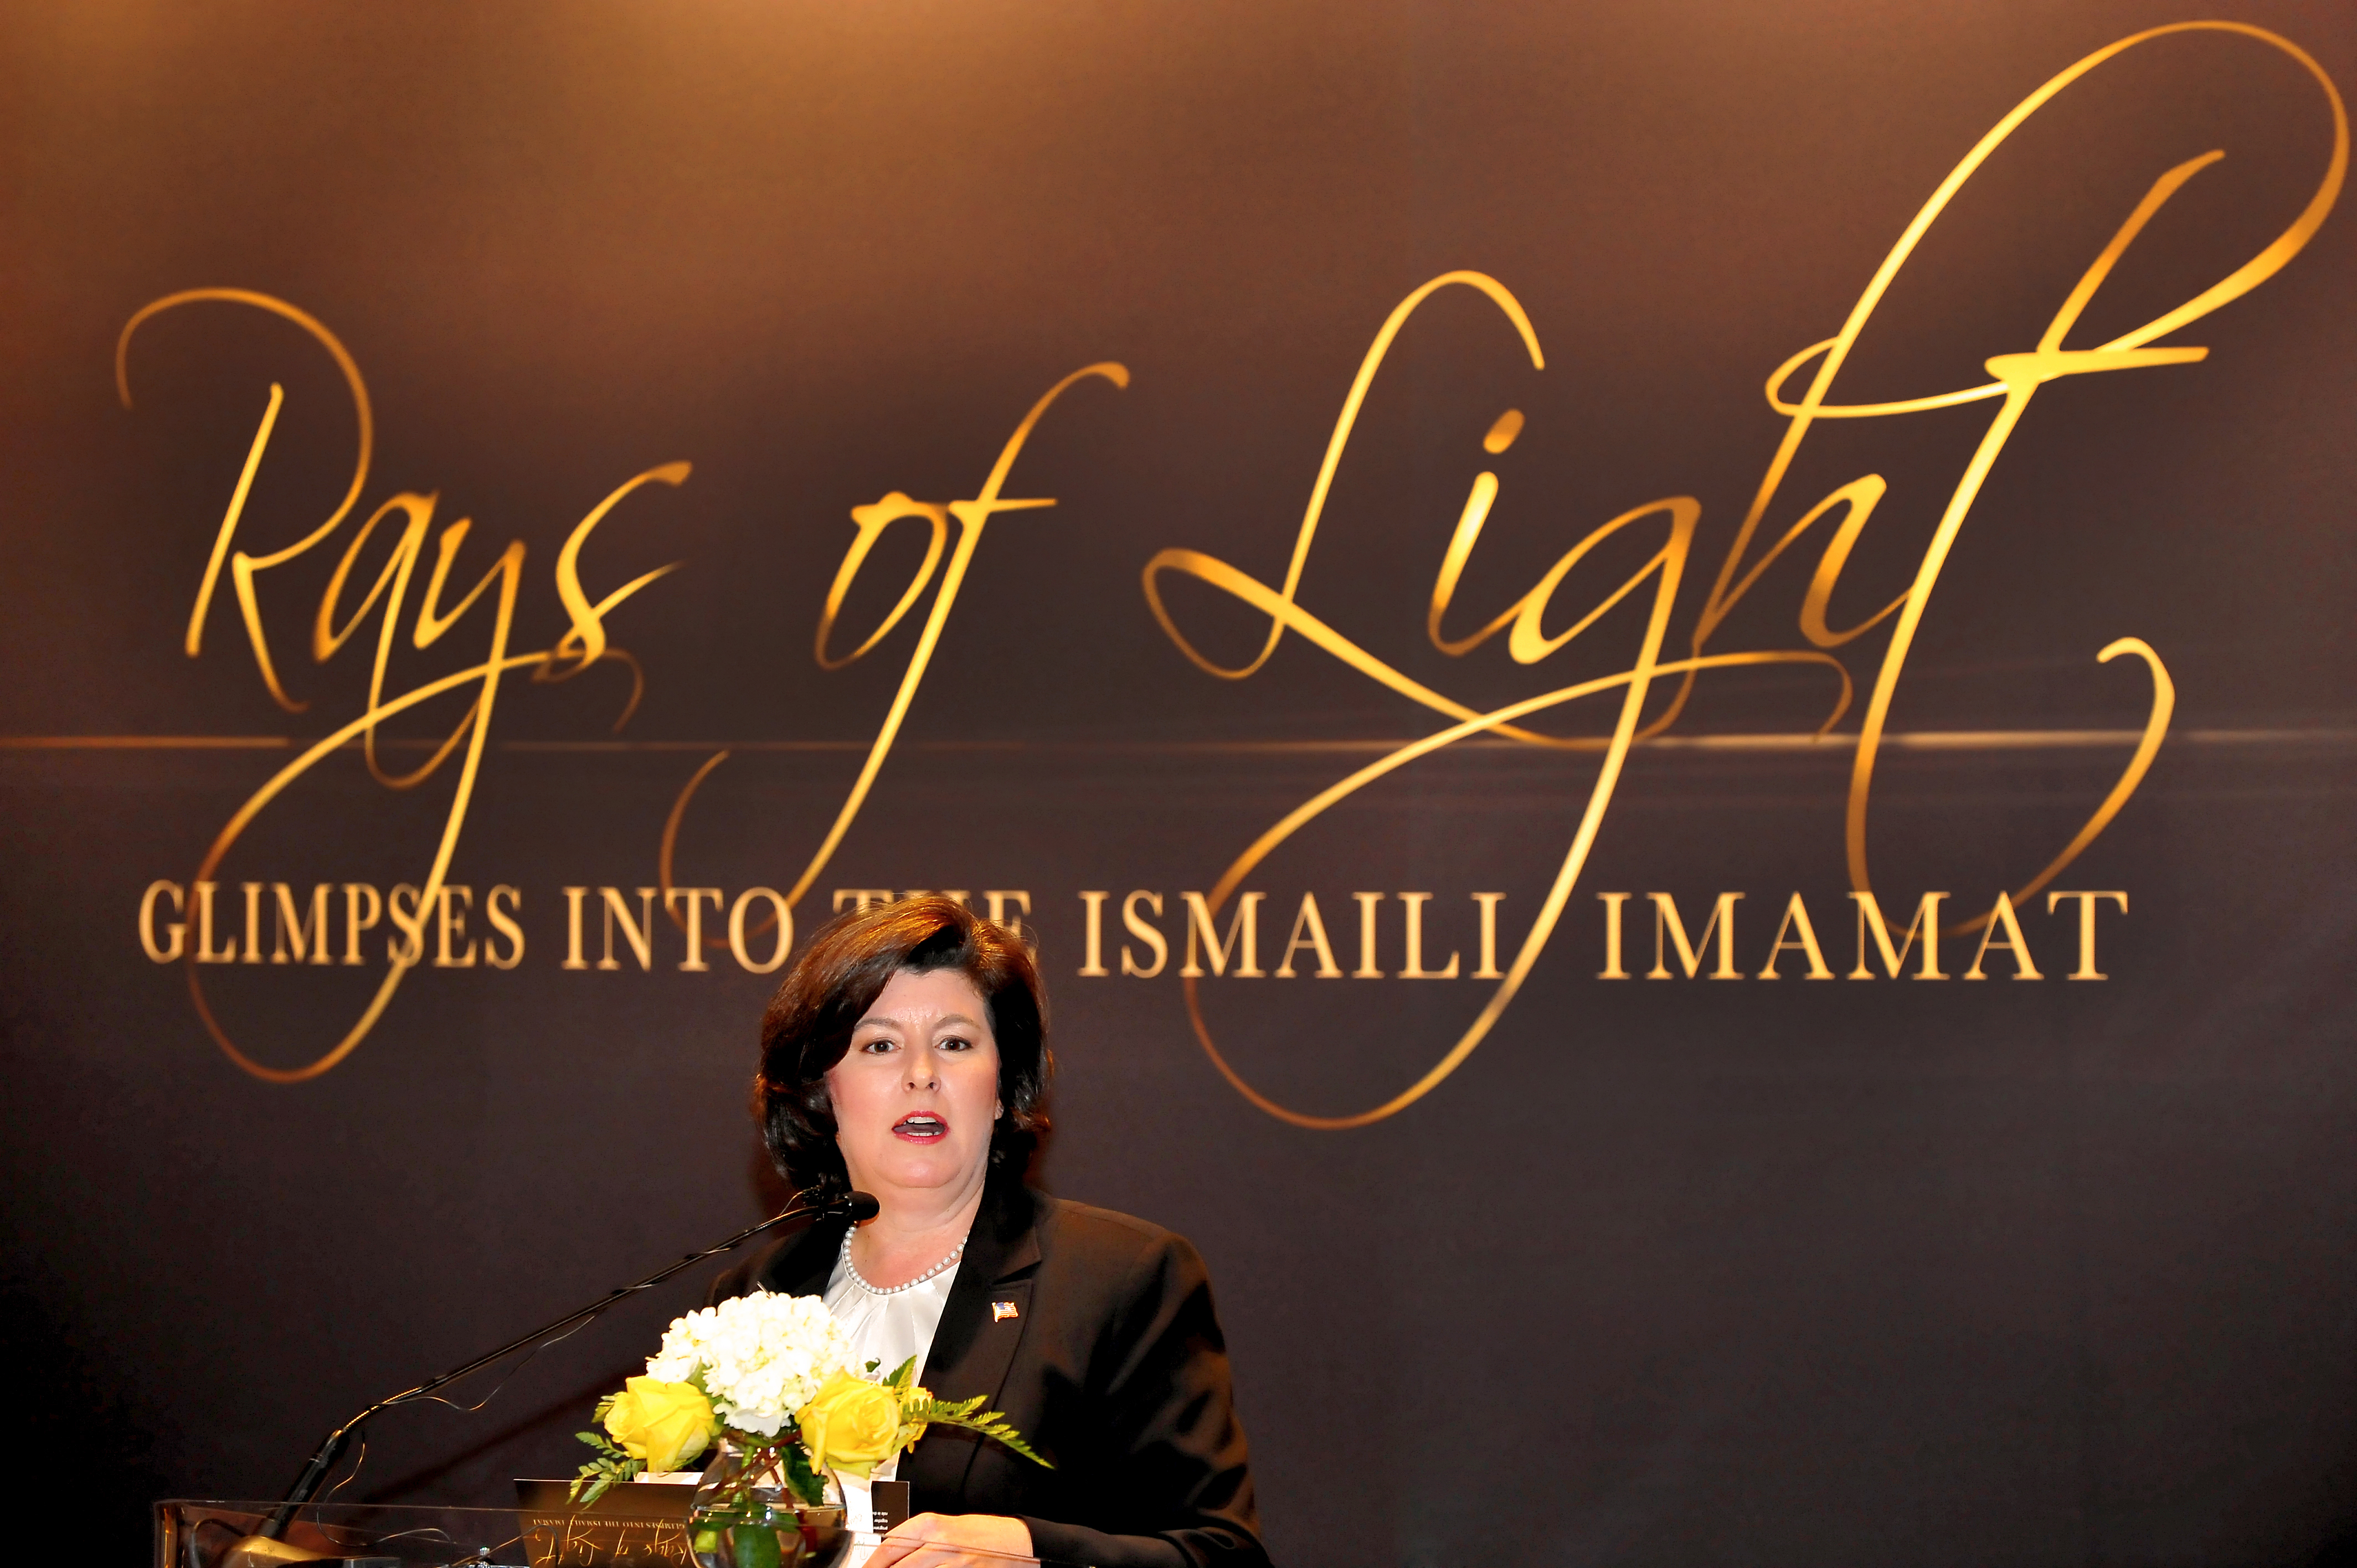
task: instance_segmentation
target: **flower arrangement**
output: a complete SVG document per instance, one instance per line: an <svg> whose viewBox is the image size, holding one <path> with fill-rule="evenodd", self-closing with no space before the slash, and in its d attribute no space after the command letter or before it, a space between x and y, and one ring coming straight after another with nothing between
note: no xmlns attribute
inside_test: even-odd
<svg viewBox="0 0 2357 1568"><path fill-rule="evenodd" d="M850 1369L848 1340L819 1298L758 1292L675 1318L643 1375L600 1402L594 1416L602 1430L576 1434L597 1452L573 1482L572 1497L592 1503L612 1486L645 1472L680 1469L724 1436L736 1444L743 1460L715 1505L724 1509L740 1504L755 1487L779 1478L803 1504L819 1504L828 1471L866 1477L878 1465L914 1445L932 1423L972 1429L1046 1466L1001 1413L982 1412L983 1397L945 1403L914 1382L914 1358L877 1381Z"/></svg>

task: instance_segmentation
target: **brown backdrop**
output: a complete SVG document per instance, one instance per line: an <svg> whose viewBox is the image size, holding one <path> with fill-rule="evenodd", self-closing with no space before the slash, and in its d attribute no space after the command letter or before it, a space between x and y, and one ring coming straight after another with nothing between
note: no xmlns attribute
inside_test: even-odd
<svg viewBox="0 0 2357 1568"><path fill-rule="evenodd" d="M1291 632L1249 679L1215 679L1157 623L1140 574L1158 552L1282 581L1337 413L1386 315L1456 269L1493 279L1528 317L1536 368L1507 313L1476 285L1434 294L1374 378L1299 579L1298 604L1402 678L1486 711L1632 666L1659 577L1556 654L1516 662L1504 632L1458 659L1427 638L1434 579L1478 472L1499 494L1443 626L1461 638L1609 519L1672 497L1698 506L1662 657L1692 654L1712 585L1791 423L1762 398L1770 373L1841 329L1910 220L1986 134L2056 72L2142 29L2185 19L2158 4L13 6L5 13L0 1004L11 1402L46 1466L95 1467L127 1552L156 1495L276 1492L323 1430L387 1391L716 1236L778 1201L740 1107L770 981L727 950L726 914L748 888L790 892L843 811L942 585L857 663L819 667L813 633L852 539L852 507L973 499L1027 408L1070 373L1006 495L1056 499L995 514L869 794L794 914L806 933L845 889L996 889L1039 942L1054 987L1058 1128L1040 1177L1060 1193L1142 1213L1201 1247L1219 1283L1271 1542L1288 1563L2308 1561L2357 1520L2357 1185L2350 1159L2352 305L2348 214L2272 277L2153 344L2200 361L2065 374L2037 390L1955 535L1888 715L1866 846L1894 921L1944 889L1952 921L1984 914L2061 850L2122 776L2167 669L2175 709L2149 771L2081 855L2020 904L2022 942L1964 980L1977 933L1946 937L1943 982L1807 978L1789 925L1776 983L1758 979L1794 893L1836 977L1857 957L1845 811L1893 621L1815 660L1712 669L1657 740L1631 752L1558 921L1480 1047L1397 1113L1348 1130L1302 1125L1254 1104L1198 1038L1179 974L1198 894L1275 822L1328 785L1450 722ZM1992 357L2033 351L2073 285L2158 179L2212 149L2058 343L2105 345L2195 296L2291 225L2329 178L2328 94L2291 54L2230 30L2140 43L2061 93L2004 144L1898 274L1825 401L1872 403L1988 382ZM1399 769L1312 822L1242 877L1272 972L1313 893L1340 974L1204 975L1209 1038L1254 1091L1303 1117L1351 1118L1415 1086L1474 1024L1500 984L1481 966L1477 893L1491 900L1501 969L1525 942L1605 760L1490 734ZM429 880L466 749L401 791L354 745L298 773L208 868L226 824L367 702L382 601L324 664L311 638L322 594L361 522L395 496L432 497L386 695L464 670L491 648L497 586L421 650L413 630L443 530L470 518L444 609L521 541L511 651L560 638L559 554L610 491L666 463L693 470L618 503L579 554L591 598L680 563L604 618L615 657L558 683L507 673L443 880L469 889L380 1018L328 1069L388 972L389 917L344 961L349 910ZM415 1408L383 1419L347 1497L500 1501L510 1477L561 1472L595 1395L703 1288L685 1278L517 1372L474 1414ZM1822 496L1868 473L1887 485L1825 613L1834 628L1901 593L1999 401L1813 429L1766 510L1745 570ZM371 458L355 506L324 542L253 577L286 709L257 670L231 564L317 528L354 477L349 385L304 312L350 354L371 399ZM1703 651L1824 652L1799 629L1823 517L1743 596ZM894 522L848 588L831 657L888 611L925 557L923 521ZM2357 83L2357 25L2344 5L2214 7ZM600 888L714 887L706 969L658 911L643 967ZM1655 891L1694 936L1734 891L1733 980L1652 979ZM1159 579L1175 626L1232 668L1271 625L1183 572ZM1599 543L1537 624L1554 637L1644 565L1664 513ZM468 710L465 688L387 719L388 774L425 764ZM188 620L258 424L283 399L191 658ZM199 880L216 883L213 952L174 960L168 928ZM1554 735L1609 736L1620 691L1530 717ZM270 961L324 884L330 958ZM397 510L359 548L339 625L393 557ZM2050 890L2120 892L2095 908L2105 980ZM1449 981L1405 979L1405 892ZM1626 968L1604 980L1608 900L1621 891ZM1359 894L1373 894L1380 979L1362 978ZM570 969L566 887L582 889L582 963ZM1503 452L1481 438L1512 406L1526 417Z"/></svg>

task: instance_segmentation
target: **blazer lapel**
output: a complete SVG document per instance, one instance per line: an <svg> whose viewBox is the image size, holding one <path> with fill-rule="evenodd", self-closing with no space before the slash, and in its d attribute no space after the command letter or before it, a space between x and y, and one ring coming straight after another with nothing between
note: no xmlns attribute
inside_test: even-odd
<svg viewBox="0 0 2357 1568"><path fill-rule="evenodd" d="M996 1409L1015 1355L1032 1319L1031 1293L1039 1256L1034 1195L1017 1187L976 1226L939 1324L924 1366L923 1385L944 1402L983 1396L985 1410ZM920 1441L899 1474L916 1489L963 1496L966 1478L981 1444L972 1434L944 1432Z"/></svg>
<svg viewBox="0 0 2357 1568"><path fill-rule="evenodd" d="M784 1243L759 1267L754 1283L757 1287L779 1294L823 1296L848 1222L832 1221L813 1227Z"/></svg>

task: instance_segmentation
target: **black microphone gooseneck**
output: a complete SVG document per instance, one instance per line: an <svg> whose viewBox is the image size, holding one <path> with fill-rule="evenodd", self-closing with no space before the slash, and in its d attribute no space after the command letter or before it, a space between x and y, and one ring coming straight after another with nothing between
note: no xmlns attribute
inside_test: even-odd
<svg viewBox="0 0 2357 1568"><path fill-rule="evenodd" d="M856 1190L822 1204L791 1207L705 1250L692 1253L641 1281L618 1288L588 1306L579 1309L408 1390L376 1402L331 1432L317 1450L283 1502L257 1533L260 1538L278 1541L299 1509L311 1500L334 1466L350 1434L377 1412L426 1397L435 1391L511 1355L590 1321L628 1296L653 1286L702 1261L730 1251L759 1234L798 1218L813 1223L845 1217L856 1222L875 1217L880 1208L876 1197Z"/></svg>

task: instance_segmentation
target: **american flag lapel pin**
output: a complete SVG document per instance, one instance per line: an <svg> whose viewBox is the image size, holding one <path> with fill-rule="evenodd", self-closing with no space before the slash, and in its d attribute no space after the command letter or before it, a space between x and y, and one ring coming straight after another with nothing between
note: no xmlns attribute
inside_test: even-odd
<svg viewBox="0 0 2357 1568"><path fill-rule="evenodd" d="M998 1300L992 1303L992 1316L994 1323L1019 1318L1019 1309L1016 1302L1009 1300Z"/></svg>

